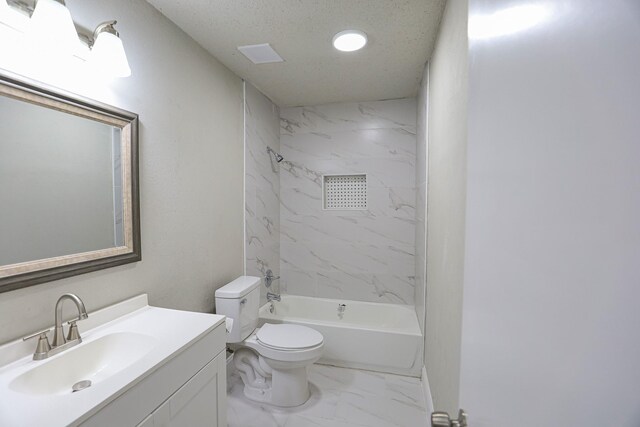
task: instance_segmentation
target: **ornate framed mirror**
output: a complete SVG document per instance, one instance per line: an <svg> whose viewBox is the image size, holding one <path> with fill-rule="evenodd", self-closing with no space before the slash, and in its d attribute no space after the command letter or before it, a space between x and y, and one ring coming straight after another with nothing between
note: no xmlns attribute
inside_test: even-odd
<svg viewBox="0 0 640 427"><path fill-rule="evenodd" d="M0 72L0 293L11 290L141 260L138 159L138 115L4 72Z"/></svg>

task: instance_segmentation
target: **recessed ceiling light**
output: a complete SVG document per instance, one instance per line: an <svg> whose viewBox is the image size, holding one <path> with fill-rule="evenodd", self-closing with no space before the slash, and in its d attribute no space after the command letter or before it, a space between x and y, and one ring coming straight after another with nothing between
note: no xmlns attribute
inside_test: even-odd
<svg viewBox="0 0 640 427"><path fill-rule="evenodd" d="M335 48L341 51L348 52L356 51L364 47L367 43L367 37L365 33L361 31L353 30L346 30L338 33L334 36L333 40L333 44Z"/></svg>

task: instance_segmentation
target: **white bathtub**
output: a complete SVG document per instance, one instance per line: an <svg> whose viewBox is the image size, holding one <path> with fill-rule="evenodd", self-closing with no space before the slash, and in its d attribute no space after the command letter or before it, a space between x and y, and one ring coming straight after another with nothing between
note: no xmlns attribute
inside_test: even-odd
<svg viewBox="0 0 640 427"><path fill-rule="evenodd" d="M404 375L420 376L423 356L423 341L414 307L403 305L327 299L288 295L282 295L282 301L264 304L260 310L260 323L292 323L311 327L322 333L325 341L325 353L318 363L346 367L357 368ZM346 304L344 315L340 319L338 312L338 304ZM273 303L273 313L270 312Z"/></svg>

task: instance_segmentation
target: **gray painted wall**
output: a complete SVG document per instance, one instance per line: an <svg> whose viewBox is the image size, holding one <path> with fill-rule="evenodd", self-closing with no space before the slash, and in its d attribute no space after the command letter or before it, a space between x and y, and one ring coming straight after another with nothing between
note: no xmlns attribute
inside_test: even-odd
<svg viewBox="0 0 640 427"><path fill-rule="evenodd" d="M452 0L447 2L433 56L429 64L428 135L428 194L426 310L425 349L425 364L434 402L435 409L456 413L458 409L464 256L466 187L467 112L468 84L467 0Z"/></svg>
<svg viewBox="0 0 640 427"><path fill-rule="evenodd" d="M207 312L213 311L215 290L243 273L243 124L242 81L222 65L160 13L143 0L86 1L68 0L67 4L77 23L89 29L107 19L116 19L133 72L131 77L110 82L98 81L85 69L56 70L62 63L50 63L48 67L35 67L5 63L6 57L0 58L0 65L80 94L135 112L140 114L142 262L0 294L0 342L4 342L52 324L56 299L64 292L75 292L83 299L90 311L144 292L149 293L151 305Z"/></svg>

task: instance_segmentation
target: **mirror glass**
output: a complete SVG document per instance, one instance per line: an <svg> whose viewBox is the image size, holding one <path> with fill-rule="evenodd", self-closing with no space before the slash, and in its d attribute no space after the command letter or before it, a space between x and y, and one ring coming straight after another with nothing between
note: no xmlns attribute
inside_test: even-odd
<svg viewBox="0 0 640 427"><path fill-rule="evenodd" d="M7 291L141 260L138 170L138 115L8 73L0 70L0 292Z"/></svg>
<svg viewBox="0 0 640 427"><path fill-rule="evenodd" d="M121 129L101 122L7 97L0 97L0 198L2 204L0 218L0 266L116 247L124 245L123 214L122 210Z"/></svg>

